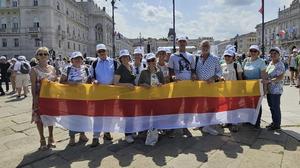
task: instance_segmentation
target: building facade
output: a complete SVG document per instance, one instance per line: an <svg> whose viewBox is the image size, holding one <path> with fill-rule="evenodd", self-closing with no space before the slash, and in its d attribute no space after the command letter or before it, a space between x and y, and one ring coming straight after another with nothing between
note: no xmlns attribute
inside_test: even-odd
<svg viewBox="0 0 300 168"><path fill-rule="evenodd" d="M54 51L56 56L66 56L75 51L79 51L88 56L95 56L96 54L95 47L97 43L103 43L107 45L109 54L112 53L112 18L105 12L105 8L102 9L92 0L79 1L71 0L1 0L0 9L0 55L4 55L10 58L20 55L24 55L28 58L33 57L36 49L41 46L45 46Z"/></svg>
<svg viewBox="0 0 300 168"><path fill-rule="evenodd" d="M279 9L278 12L278 18L275 19L265 23L265 40L264 38L265 50L267 51L273 46L278 46L288 53L289 52L290 52L292 47L295 46L299 48L300 46L300 1L298 0L293 0L289 8L284 7L283 10ZM257 41L261 46L262 42L262 25L260 24L256 26Z"/></svg>

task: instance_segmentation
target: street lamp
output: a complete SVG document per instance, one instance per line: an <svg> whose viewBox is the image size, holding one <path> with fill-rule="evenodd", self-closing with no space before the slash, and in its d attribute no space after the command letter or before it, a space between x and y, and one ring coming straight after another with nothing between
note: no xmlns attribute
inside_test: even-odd
<svg viewBox="0 0 300 168"><path fill-rule="evenodd" d="M173 51L175 54L176 50L176 38L175 23L175 0L173 0Z"/></svg>
<svg viewBox="0 0 300 168"><path fill-rule="evenodd" d="M116 52L115 49L116 51L115 46L115 23L114 19L115 21L114 16L114 10L118 8L114 6L116 5L115 4L117 0L111 0L112 10L112 15L113 29L112 36L113 50L113 58L115 58L115 54Z"/></svg>

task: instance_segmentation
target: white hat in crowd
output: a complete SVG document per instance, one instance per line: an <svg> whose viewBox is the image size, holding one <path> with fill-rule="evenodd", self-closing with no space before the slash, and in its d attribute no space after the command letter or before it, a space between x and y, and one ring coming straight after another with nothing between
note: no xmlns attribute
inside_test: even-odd
<svg viewBox="0 0 300 168"><path fill-rule="evenodd" d="M96 47L96 51L103 50L107 50L105 45L103 44L98 44Z"/></svg>
<svg viewBox="0 0 300 168"><path fill-rule="evenodd" d="M249 49L250 50L254 49L255 50L260 51L259 46L257 45L251 45Z"/></svg>
<svg viewBox="0 0 300 168"><path fill-rule="evenodd" d="M124 56L129 56L130 57L129 51L126 49L122 49L124 50L120 50L120 54L119 58L123 57Z"/></svg>
<svg viewBox="0 0 300 168"><path fill-rule="evenodd" d="M17 59L16 58L12 58L11 61L15 61L16 63Z"/></svg>
<svg viewBox="0 0 300 168"><path fill-rule="evenodd" d="M280 55L281 51L280 48L276 47L272 47L269 52L270 54L271 51L275 51L279 53Z"/></svg>
<svg viewBox="0 0 300 168"><path fill-rule="evenodd" d="M139 54L143 55L144 53L142 49L141 48L137 48L135 49L133 54Z"/></svg>
<svg viewBox="0 0 300 168"><path fill-rule="evenodd" d="M157 57L155 55L154 53L148 53L146 57L146 60L150 60Z"/></svg>
<svg viewBox="0 0 300 168"><path fill-rule="evenodd" d="M179 36L177 39L177 41L186 41L187 42L188 41L188 37L186 36Z"/></svg>
<svg viewBox="0 0 300 168"><path fill-rule="evenodd" d="M227 49L229 50L225 50L223 54L223 56L227 56L225 55L233 57L235 56L235 52L233 50Z"/></svg>
<svg viewBox="0 0 300 168"><path fill-rule="evenodd" d="M166 52L167 54L171 54L172 53L170 49L168 48L166 48Z"/></svg>
<svg viewBox="0 0 300 168"><path fill-rule="evenodd" d="M81 57L83 60L84 58L81 52L77 51L76 51L72 53L70 58L73 59L79 57Z"/></svg>
<svg viewBox="0 0 300 168"><path fill-rule="evenodd" d="M5 56L1 56L0 59L1 60L6 60L6 57Z"/></svg>
<svg viewBox="0 0 300 168"><path fill-rule="evenodd" d="M166 49L163 47L158 47L157 52L157 53L162 52L166 52Z"/></svg>
<svg viewBox="0 0 300 168"><path fill-rule="evenodd" d="M24 56L18 56L18 60L23 61L27 60L26 59L26 57Z"/></svg>
<svg viewBox="0 0 300 168"><path fill-rule="evenodd" d="M298 52L297 48L295 48L294 47L293 52Z"/></svg>

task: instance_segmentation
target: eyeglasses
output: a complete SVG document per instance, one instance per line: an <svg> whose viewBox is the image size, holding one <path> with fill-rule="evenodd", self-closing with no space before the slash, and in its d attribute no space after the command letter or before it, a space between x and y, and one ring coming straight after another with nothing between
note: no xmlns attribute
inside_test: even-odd
<svg viewBox="0 0 300 168"><path fill-rule="evenodd" d="M48 56L50 54L46 53L40 53L37 55L42 56Z"/></svg>
<svg viewBox="0 0 300 168"><path fill-rule="evenodd" d="M153 59L147 60L147 62L155 62L156 59L154 57Z"/></svg>
<svg viewBox="0 0 300 168"><path fill-rule="evenodd" d="M250 52L259 52L256 50L250 50Z"/></svg>
<svg viewBox="0 0 300 168"><path fill-rule="evenodd" d="M107 51L105 50L99 50L96 52L101 53L103 53Z"/></svg>

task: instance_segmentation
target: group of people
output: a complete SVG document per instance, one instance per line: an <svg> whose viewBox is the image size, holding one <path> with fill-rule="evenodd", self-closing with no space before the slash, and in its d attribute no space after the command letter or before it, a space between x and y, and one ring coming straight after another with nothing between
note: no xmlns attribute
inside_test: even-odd
<svg viewBox="0 0 300 168"><path fill-rule="evenodd" d="M236 59L237 54L234 46L228 45L223 55L225 61L220 64L220 58L211 54L210 50L211 46L209 41L202 41L200 45L200 51L199 56L193 55L186 51L186 47L188 43L188 37L180 37L177 39L178 51L169 56L170 51L164 48L159 47L156 53L148 53L145 57L142 48L136 48L133 53L133 58L127 49L121 50L118 59L110 58L107 54L107 49L104 43L96 45L97 59L89 65L85 65L83 54L77 51L73 52L70 57L70 62L59 68L49 65L49 50L45 47L38 48L35 54L36 65L30 66L23 56L19 56L17 61L14 58L14 65L11 71L7 71L15 74L16 82L15 87L18 92L18 97L21 96L21 90L23 86L24 96L27 96L28 90L28 84L25 80L30 77L32 98L32 122L36 123L40 138L40 150L45 150L56 146L53 134L53 126L48 127L49 131L48 142L46 142L43 125L39 112L39 106L38 102L40 86L40 81L45 79L58 82L65 84L81 84L86 83L108 85L117 85L134 89L135 85L147 88L158 87L166 83L184 80L198 80L207 82L208 84L230 80L246 80L261 79L264 86L264 92L267 97L269 107L272 114L272 123L266 127L270 130L276 130L280 129L281 121L280 98L283 91L283 82L285 71L285 66L281 58L281 50L277 47L271 48L269 52L271 60L268 66L260 57L261 53L259 47L255 45L250 46L247 58L240 64ZM69 145L72 146L76 145L75 135L79 133L79 142L86 142L89 140L84 132L77 132L70 129L69 134L70 138ZM213 125L197 128L209 134L217 135L218 132ZM94 132L91 147L95 147L99 145L100 132ZM125 140L129 143L133 143L136 133L125 133ZM170 138L174 137L175 130L160 130L155 133L167 134ZM262 109L260 108L256 124L253 126L257 129L260 129L260 124ZM233 123L227 125L231 131L236 132L240 125ZM103 134L103 140L112 140L113 138L109 132ZM188 129L181 129L184 135L192 136Z"/></svg>

